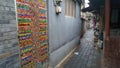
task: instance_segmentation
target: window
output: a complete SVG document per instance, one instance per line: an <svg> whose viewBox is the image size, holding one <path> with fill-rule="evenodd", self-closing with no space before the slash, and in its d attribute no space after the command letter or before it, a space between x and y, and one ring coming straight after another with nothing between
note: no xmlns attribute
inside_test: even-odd
<svg viewBox="0 0 120 68"><path fill-rule="evenodd" d="M76 2L75 4L74 0L65 0L65 14L66 16L75 17L76 15Z"/></svg>
<svg viewBox="0 0 120 68"><path fill-rule="evenodd" d="M118 9L114 9L113 11L112 9L111 16L111 23L117 23L119 18L118 19L119 11Z"/></svg>

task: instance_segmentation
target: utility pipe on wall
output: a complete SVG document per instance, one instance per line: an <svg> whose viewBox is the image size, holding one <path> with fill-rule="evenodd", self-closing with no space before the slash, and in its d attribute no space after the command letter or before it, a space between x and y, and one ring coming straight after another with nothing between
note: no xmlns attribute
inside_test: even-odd
<svg viewBox="0 0 120 68"><path fill-rule="evenodd" d="M106 25L105 23L106 30L105 28L106 33L105 37L106 35L106 40L110 40L110 0L104 0L106 1L105 4L105 21Z"/></svg>

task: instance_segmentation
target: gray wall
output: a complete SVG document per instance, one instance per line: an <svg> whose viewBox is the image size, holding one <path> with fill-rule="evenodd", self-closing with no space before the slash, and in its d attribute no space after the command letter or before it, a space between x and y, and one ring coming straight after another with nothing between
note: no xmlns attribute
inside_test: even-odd
<svg viewBox="0 0 120 68"><path fill-rule="evenodd" d="M48 27L49 31L49 45L50 61L50 66L53 68L54 68L54 66L60 62L75 46L79 44L80 32L81 23L80 18L80 7L78 3L76 3L76 18L72 18L68 17L65 16L65 0L63 0L62 4L61 2L62 9L62 13L58 15L56 15L55 11L55 7L53 1L54 0L48 0L48 21L49 29Z"/></svg>
<svg viewBox="0 0 120 68"><path fill-rule="evenodd" d="M16 17L15 8L15 4L14 0L0 0L0 68L19 68L20 65L19 60L19 49L18 42L17 27Z"/></svg>

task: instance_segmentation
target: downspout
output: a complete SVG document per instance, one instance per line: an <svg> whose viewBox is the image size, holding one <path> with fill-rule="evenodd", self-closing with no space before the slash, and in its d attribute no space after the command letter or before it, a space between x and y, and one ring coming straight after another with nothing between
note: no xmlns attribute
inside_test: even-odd
<svg viewBox="0 0 120 68"><path fill-rule="evenodd" d="M106 30L105 28L106 33L105 31L106 34L105 35L106 39L105 40L109 41L110 39L110 0L106 0L105 5L105 19L106 19L105 21L106 25L105 23Z"/></svg>
<svg viewBox="0 0 120 68"><path fill-rule="evenodd" d="M50 58L49 45L49 0L46 0L47 13L47 30L48 42L48 67L46 68L51 68L50 65ZM50 0L50 1L51 1L52 0Z"/></svg>

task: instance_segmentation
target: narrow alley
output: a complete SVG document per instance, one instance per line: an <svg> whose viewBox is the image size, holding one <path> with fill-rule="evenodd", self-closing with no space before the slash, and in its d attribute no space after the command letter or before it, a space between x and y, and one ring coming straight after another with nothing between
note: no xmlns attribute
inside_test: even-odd
<svg viewBox="0 0 120 68"><path fill-rule="evenodd" d="M0 0L0 68L120 68L120 0Z"/></svg>
<svg viewBox="0 0 120 68"><path fill-rule="evenodd" d="M101 53L102 55L101 50L95 48L94 45L93 39L94 37L94 33L92 29L88 29L90 30L87 30L85 34L81 40L81 44L80 44L78 49L76 50L74 54L67 62L67 64L66 62L63 68L101 68L101 55L102 57Z"/></svg>

